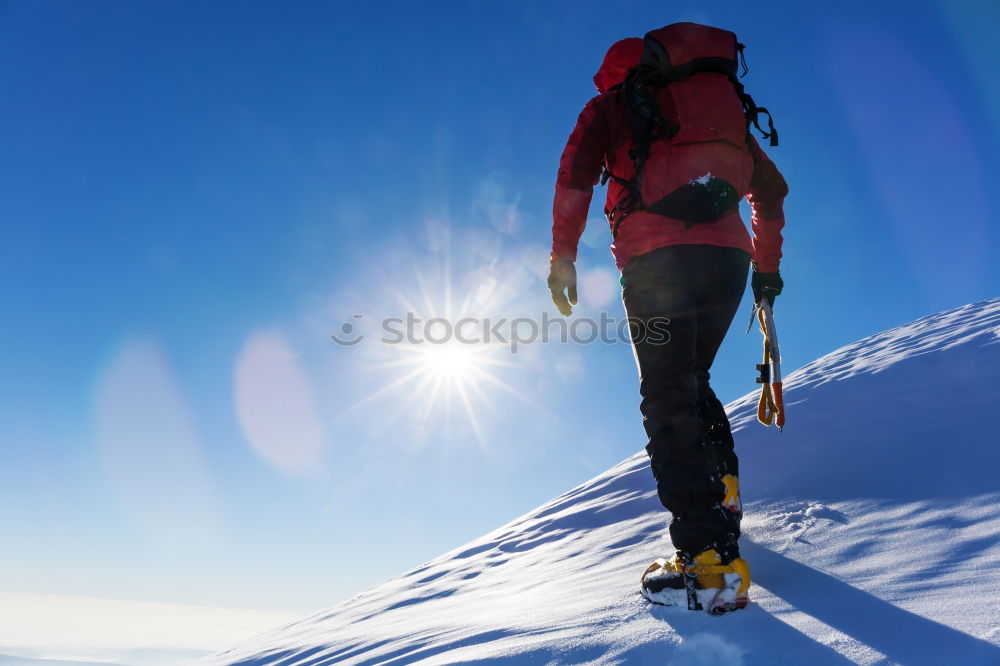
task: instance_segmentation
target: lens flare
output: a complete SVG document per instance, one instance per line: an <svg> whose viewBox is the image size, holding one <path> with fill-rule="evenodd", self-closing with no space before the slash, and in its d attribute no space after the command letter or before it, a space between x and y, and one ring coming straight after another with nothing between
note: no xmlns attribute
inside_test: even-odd
<svg viewBox="0 0 1000 666"><path fill-rule="evenodd" d="M256 331L247 341L237 360L234 375L234 406L241 427L254 451L274 468L294 476L309 476L319 474L324 470L325 429L319 415L319 409L311 381L291 345L281 334L270 331Z"/></svg>
<svg viewBox="0 0 1000 666"><path fill-rule="evenodd" d="M447 231L440 231L445 240L439 240L441 263L432 267L423 266L402 272L396 270L381 290L392 303L384 304L384 311L398 318L402 312L419 325L415 329L409 328L392 344L380 344L359 371L385 377L385 381L370 394L343 411L349 412L379 404L382 423L401 423L407 426L408 441L426 434L446 432L453 436L467 433L484 449L487 444L485 419L512 397L536 409L538 405L502 379L505 370L523 367L505 340L490 339L483 327L485 321L517 315L517 308L525 307L523 294L527 291L512 276L501 289L491 270L476 264L468 273L454 273L448 258ZM507 267L496 267L497 272L506 269L509 276L518 274ZM534 277L525 273L524 281L531 282Z"/></svg>

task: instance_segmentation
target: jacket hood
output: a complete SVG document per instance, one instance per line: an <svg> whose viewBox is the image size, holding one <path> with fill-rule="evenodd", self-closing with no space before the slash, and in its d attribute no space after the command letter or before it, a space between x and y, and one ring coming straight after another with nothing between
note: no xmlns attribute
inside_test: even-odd
<svg viewBox="0 0 1000 666"><path fill-rule="evenodd" d="M628 70L638 65L644 49L644 42L642 38L634 37L620 40L611 46L604 58L602 65L593 79L599 93L604 93L611 88L623 82Z"/></svg>

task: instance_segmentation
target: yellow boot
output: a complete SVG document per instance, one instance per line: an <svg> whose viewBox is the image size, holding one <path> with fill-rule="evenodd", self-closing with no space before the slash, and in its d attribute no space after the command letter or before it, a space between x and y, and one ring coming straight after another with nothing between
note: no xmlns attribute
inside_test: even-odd
<svg viewBox="0 0 1000 666"><path fill-rule="evenodd" d="M673 606L677 605L684 606L687 602L685 583L684 564L676 554L671 560L659 559L653 562L644 572L641 578L641 591L644 597L651 602L662 605Z"/></svg>
<svg viewBox="0 0 1000 666"><path fill-rule="evenodd" d="M750 584L749 566L741 557L726 565L721 564L721 558L715 550L707 550L696 556L689 565L677 556L670 560L661 559L654 562L645 570L641 579L641 590L644 597L655 604L687 606L690 610L705 610L712 614L720 614L745 607L748 602L748 591Z"/></svg>
<svg viewBox="0 0 1000 666"><path fill-rule="evenodd" d="M725 584L723 574L721 570L721 558L714 549L709 549L699 554L694 558L693 565L706 572L697 574L697 589L722 589Z"/></svg>
<svg viewBox="0 0 1000 666"><path fill-rule="evenodd" d="M745 560L738 558L726 565L722 564L721 557L713 548L695 556L693 563L685 567L685 573L692 574L696 577L695 585L697 605L712 614L719 614L746 607L749 600L748 591L751 583L749 568Z"/></svg>

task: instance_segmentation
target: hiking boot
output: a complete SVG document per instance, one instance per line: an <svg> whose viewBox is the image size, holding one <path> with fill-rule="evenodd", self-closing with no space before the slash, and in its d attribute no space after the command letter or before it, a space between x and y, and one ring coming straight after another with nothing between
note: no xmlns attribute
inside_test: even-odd
<svg viewBox="0 0 1000 666"><path fill-rule="evenodd" d="M642 595L651 602L664 605L686 605L691 610L705 610L711 614L720 614L743 608L747 605L750 582L749 567L743 558L736 558L728 564L722 564L722 559L713 548L696 555L689 564L678 554L671 560L660 559L651 564L645 571L641 580Z"/></svg>
<svg viewBox="0 0 1000 666"><path fill-rule="evenodd" d="M747 605L750 582L750 574L748 564L741 558L735 558L728 564L724 565L720 556L713 548L696 555L693 562L684 569L687 574L694 574L696 581L696 596L700 606L710 614L719 614L743 608Z"/></svg>
<svg viewBox="0 0 1000 666"><path fill-rule="evenodd" d="M684 564L678 553L671 560L659 559L653 562L644 572L641 579L641 590L644 597L652 603L669 606L682 606L687 604L687 595L685 583Z"/></svg>

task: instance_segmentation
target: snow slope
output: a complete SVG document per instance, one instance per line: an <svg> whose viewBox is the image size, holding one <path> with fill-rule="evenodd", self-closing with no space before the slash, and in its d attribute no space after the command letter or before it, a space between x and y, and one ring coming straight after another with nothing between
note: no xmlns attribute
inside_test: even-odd
<svg viewBox="0 0 1000 666"><path fill-rule="evenodd" d="M638 576L651 560L670 551L665 531L666 516L657 502L645 455L640 453L509 524L356 597L208 659L203 664L313 666L328 664L476 663L781 664L1000 664L1000 440L994 428L1000 397L1000 298L927 317L839 349L785 377L788 424L782 434L755 424L756 393L728 405L736 434L746 512L742 550L754 573L749 609L721 617L647 604L638 593Z"/></svg>

